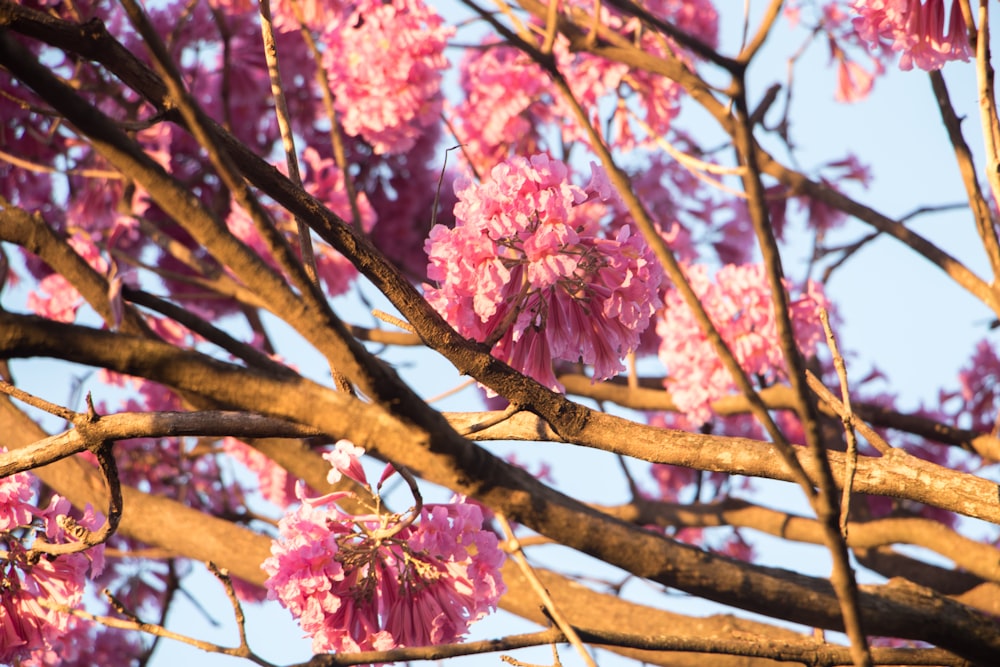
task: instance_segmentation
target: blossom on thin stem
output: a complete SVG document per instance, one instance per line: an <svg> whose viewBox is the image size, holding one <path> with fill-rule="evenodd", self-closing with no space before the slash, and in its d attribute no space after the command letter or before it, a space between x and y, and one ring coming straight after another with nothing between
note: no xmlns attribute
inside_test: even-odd
<svg viewBox="0 0 1000 667"><path fill-rule="evenodd" d="M465 502L424 505L405 514L352 514L336 506L338 501L355 498L352 493L340 492L309 499L300 486L297 492L302 504L279 522L279 535L262 567L270 575L266 583L269 599L276 599L293 614L312 641L314 652L352 652L449 643L465 635L469 625L492 611L505 589L499 572L505 558L494 533L483 529L483 514L477 505ZM343 439L327 458L333 463L336 474L349 474L366 484L357 458L364 450Z"/></svg>
<svg viewBox="0 0 1000 667"><path fill-rule="evenodd" d="M595 379L606 379L624 370L622 359L637 348L640 336L659 304L658 292L663 273L641 235L633 234L630 226L623 224L612 238L604 237L601 223L615 196L604 172L594 165L590 182L582 187L571 184L567 165L540 153L530 158L516 157L497 165L483 184L461 179L456 185L455 228L433 227L425 246L430 260L427 275L439 285L425 287L426 298L462 334L493 345L493 355L551 388L561 389L552 366L556 359L593 365Z"/></svg>

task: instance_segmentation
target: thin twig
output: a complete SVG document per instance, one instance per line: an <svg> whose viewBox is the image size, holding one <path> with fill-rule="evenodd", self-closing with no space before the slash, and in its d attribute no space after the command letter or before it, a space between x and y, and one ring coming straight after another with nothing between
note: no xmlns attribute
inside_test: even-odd
<svg viewBox="0 0 1000 667"><path fill-rule="evenodd" d="M503 513L497 511L496 516L509 546L509 553L544 605L548 615L571 643L589 667L598 667L586 649L576 632L563 615L527 561L515 536L508 521Z"/></svg>
<svg viewBox="0 0 1000 667"><path fill-rule="evenodd" d="M807 371L807 381L811 390L824 402L842 419L852 418L853 427L864 436L869 443L883 455L893 450L892 446L887 443L883 438L863 421L850 416L854 413L849 413L842 402L834 396L826 386L811 371Z"/></svg>
<svg viewBox="0 0 1000 667"><path fill-rule="evenodd" d="M429 404L433 404L451 396L463 390L476 382L474 378L468 378L461 382L456 386L450 389L444 391L432 397L427 398L426 401Z"/></svg>
<svg viewBox="0 0 1000 667"><path fill-rule="evenodd" d="M415 328L407 322L399 318L378 309L373 309L371 312L374 317L382 321L393 325L399 328L410 333L416 333Z"/></svg>
<svg viewBox="0 0 1000 667"><path fill-rule="evenodd" d="M262 667L278 667L243 647L229 648L174 632L167 629L161 625L143 622L132 616L128 620L107 616L100 616L92 614L81 609L75 609L63 604L55 603L48 599L39 597L35 600L43 607L74 616L109 627L118 629L139 631L159 637L175 640L209 653L214 653L247 659Z"/></svg>
<svg viewBox="0 0 1000 667"><path fill-rule="evenodd" d="M521 407L511 402L503 411L488 419L470 425L462 429L457 429L458 433L464 436L495 426L507 420L517 413L521 411Z"/></svg>
<svg viewBox="0 0 1000 667"><path fill-rule="evenodd" d="M117 530L121 518L123 507L121 484L119 479L117 465L112 452L112 442L104 441L90 448L97 458L109 495L107 516L103 525L96 531L91 531L68 515L58 517L58 522L61 528L76 540L75 542L53 543L49 542L43 537L39 536L32 545L31 551L54 555L82 552L107 541Z"/></svg>
<svg viewBox="0 0 1000 667"><path fill-rule="evenodd" d="M19 400L24 403L53 415L69 423L77 423L83 416L69 409L42 399L20 389L4 380L0 379L0 392Z"/></svg>
<svg viewBox="0 0 1000 667"><path fill-rule="evenodd" d="M829 320L829 314L825 308L820 308L820 319L825 332L828 347L833 358L833 362L839 379L844 411L841 415L847 444L845 472L841 499L840 526L843 539L848 541L848 521L854 477L856 473L858 452L857 441L854 428L854 415L851 407L849 387L845 363L841 354Z"/></svg>
<svg viewBox="0 0 1000 667"><path fill-rule="evenodd" d="M299 0L291 0L290 4L294 15L299 23L302 36L314 59L316 68L315 77L318 84L326 114L330 122L330 137L335 162L342 173L351 212L351 223L358 232L364 231L357 190L350 174L340 122L335 108L333 95L327 75L322 63L322 54L312 33L305 20Z"/></svg>
<svg viewBox="0 0 1000 667"><path fill-rule="evenodd" d="M275 103L275 111L285 157L289 179L300 188L302 184L288 109L279 69L277 47L273 31L270 6L270 0L260 0L259 4L263 42L272 95ZM303 266L310 281L319 292L320 286L311 237L311 231L307 224L299 218L295 217ZM345 179L349 176L345 173Z"/></svg>
<svg viewBox="0 0 1000 667"><path fill-rule="evenodd" d="M218 567L213 561L209 561L205 564L211 572L223 585L227 596L233 608L234 616L237 626L241 649L245 649L248 653L252 653L248 644L245 624L246 620L243 608L237 596L230 576L228 570Z"/></svg>

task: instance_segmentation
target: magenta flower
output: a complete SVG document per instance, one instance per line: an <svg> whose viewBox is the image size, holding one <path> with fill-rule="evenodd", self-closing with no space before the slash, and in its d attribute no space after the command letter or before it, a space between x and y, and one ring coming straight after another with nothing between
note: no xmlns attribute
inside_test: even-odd
<svg viewBox="0 0 1000 667"><path fill-rule="evenodd" d="M762 265L728 265L719 270L712 282L703 265L693 265L686 270L687 276L714 324L746 373L772 382L784 377L784 360L778 340L768 282ZM678 407L693 424L703 424L711 419L710 403L736 389L733 379L696 322L693 314L674 289L666 295L663 313L657 323L657 332L661 338L659 357L669 371L666 385ZM809 280L803 293L790 300L790 313L797 343L804 353L811 354L824 335L818 315L821 307L828 307L820 286Z"/></svg>
<svg viewBox="0 0 1000 667"><path fill-rule="evenodd" d="M945 27L945 0L854 0L850 6L860 15L852 21L857 34L873 48L887 49L901 53L899 65L902 70L910 70L915 64L919 69L930 70L940 69L946 62L953 60L968 61L971 55L968 42L967 27L958 2L953 0L949 11L947 31Z"/></svg>
<svg viewBox="0 0 1000 667"><path fill-rule="evenodd" d="M441 73L448 65L443 53L447 40L455 31L420 0L394 0L386 4L379 0L360 0L337 21L330 22L322 36L326 47L323 60L345 132L352 136L359 136L369 143L376 154L405 152L411 148L427 127L437 122L441 111Z"/></svg>
<svg viewBox="0 0 1000 667"><path fill-rule="evenodd" d="M40 600L73 608L80 605L88 572L97 575L103 567L103 545L81 552L37 559L27 551L36 529L42 531L47 541L57 543L70 540L60 523L70 510L70 502L55 495L47 508L41 509L29 503L32 497L30 477L22 472L4 480L0 492L0 513L5 525L0 537L0 663L7 664L48 655L54 656L63 646L63 637L78 623L74 617L42 605ZM89 508L78 523L94 530L101 521Z"/></svg>
<svg viewBox="0 0 1000 667"><path fill-rule="evenodd" d="M450 643L465 635L470 624L492 611L505 589L499 572L505 558L494 533L483 529L483 515L478 505L462 502L423 506L417 514L349 514L335 504L353 494L336 492L319 498L306 498L300 485L298 494L303 503L279 522L279 538L272 543L272 555L261 566L270 575L266 583L269 599L276 599L293 614L312 641L314 652L353 652ZM339 469L356 473L358 448L343 440L333 456Z"/></svg>
<svg viewBox="0 0 1000 667"><path fill-rule="evenodd" d="M592 179L584 188L569 183L568 166L541 153L528 159L516 157L495 166L488 181L479 184L466 180L457 183L456 225L452 230L439 225L432 229L425 246L430 260L428 276L439 284L425 289L426 297L461 334L494 344L493 355L551 388L561 389L552 369L554 359L593 365L595 379L606 379L623 370L622 359L636 348L660 301L657 292L663 273L642 237L623 224L613 238L604 238L600 220L613 211L604 202L615 196L602 170L592 166Z"/></svg>

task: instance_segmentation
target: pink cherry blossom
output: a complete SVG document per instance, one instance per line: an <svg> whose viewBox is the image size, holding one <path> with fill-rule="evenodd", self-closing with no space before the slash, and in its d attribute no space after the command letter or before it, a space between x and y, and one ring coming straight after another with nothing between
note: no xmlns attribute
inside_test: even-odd
<svg viewBox="0 0 1000 667"><path fill-rule="evenodd" d="M685 273L716 327L746 373L773 382L784 376L784 360L778 340L770 294L763 265L726 265L711 280L704 265L692 265ZM710 403L734 390L735 386L731 376L696 322L693 314L675 290L666 295L663 313L657 322L657 332L661 338L659 356L669 372L666 385L677 405L695 425L711 420ZM790 300L790 313L797 343L805 354L812 354L824 335L819 320L819 309L828 305L820 287L809 280L801 294Z"/></svg>
<svg viewBox="0 0 1000 667"><path fill-rule="evenodd" d="M32 478L28 473L17 473L0 479L0 531L9 532L19 527L30 523L33 515L31 510L33 506L30 503L34 493ZM6 447L1 447L0 451L7 452Z"/></svg>
<svg viewBox="0 0 1000 667"><path fill-rule="evenodd" d="M432 229L425 247L431 260L427 275L439 285L425 288L427 298L461 334L494 343L493 354L551 388L560 388L553 371L553 360L580 361L593 366L595 379L606 379L623 370L622 359L636 348L660 300L657 293L663 273L643 239L624 224L613 238L602 236L601 219L612 210L600 199L613 193L602 171L594 166L590 182L583 188L570 183L568 166L541 153L528 159L517 157L495 166L488 181L478 184L466 179L457 183L456 225L452 230L439 225Z"/></svg>
<svg viewBox="0 0 1000 667"><path fill-rule="evenodd" d="M709 0L652 0L645 5L654 15L667 19L679 29L689 35L697 38L709 46L715 48L718 43L718 11L713 3Z"/></svg>
<svg viewBox="0 0 1000 667"><path fill-rule="evenodd" d="M968 61L971 56L966 25L958 0L952 0L945 29L945 0L854 0L850 6L859 16L852 21L859 36L874 48L890 49L901 54L899 65L902 70L910 70L914 66L926 70L940 69L946 62L953 60Z"/></svg>
<svg viewBox="0 0 1000 667"><path fill-rule="evenodd" d="M322 37L325 47L323 60L345 132L352 136L359 136L369 143L376 154L403 152L411 148L427 127L438 121L441 109L441 71L448 66L442 50L455 29L444 25L442 18L420 0L397 0L387 3L377 0L360 0L353 9L328 25Z"/></svg>
<svg viewBox="0 0 1000 667"><path fill-rule="evenodd" d="M825 35L830 54L830 63L837 63L837 85L834 96L835 101L845 103L857 102L867 98L873 88L876 78L885 72L884 63L886 52L872 53L867 42L857 32L851 20L851 15L838 0L832 0L822 5L818 29ZM860 58L870 62L870 70L860 63Z"/></svg>
<svg viewBox="0 0 1000 667"><path fill-rule="evenodd" d="M449 643L465 635L470 624L492 611L505 589L499 572L505 558L494 533L483 529L483 514L477 505L460 501L422 506L418 516L391 514L352 515L335 504L353 494L334 493L318 498L305 497L302 485L297 491L302 504L279 522L279 537L272 544L271 555L261 566L270 575L266 583L270 599L276 599L293 614L312 643L314 652L352 652ZM341 468L354 469L360 449L342 440L334 457Z"/></svg>
<svg viewBox="0 0 1000 667"><path fill-rule="evenodd" d="M19 667L98 667L113 665L117 667L140 667L143 663L142 659L146 653L139 634L86 621L73 617L68 631L61 637L52 649L33 652L29 658L20 662Z"/></svg>

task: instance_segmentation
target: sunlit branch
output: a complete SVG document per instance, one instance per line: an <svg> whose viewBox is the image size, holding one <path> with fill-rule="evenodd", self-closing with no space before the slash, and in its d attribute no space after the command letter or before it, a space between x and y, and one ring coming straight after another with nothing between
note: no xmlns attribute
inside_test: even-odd
<svg viewBox="0 0 1000 667"><path fill-rule="evenodd" d="M0 313L0 351L7 356L47 354L153 379L186 392L197 387L221 402L309 425L329 434L338 432L390 460L409 467L428 480L468 494L560 542L656 582L726 604L823 627L842 628L838 604L827 581L773 568L764 568L700 550L636 528L595 511L541 483L532 476L458 437L453 431L426 434L389 416L379 405L367 404L304 380L295 382L274 379L159 343L116 335L114 348L107 346L108 332L42 321L37 318ZM928 591L917 593L891 586L866 587L860 605L872 633L904 637L920 637L971 658L995 656L1000 650L1000 637L986 631L994 622ZM654 435L657 449L666 449L664 436L676 434L603 415L605 440L631 442L632 436ZM858 491L872 484L859 460ZM738 444L738 439L727 439L726 460L731 463ZM594 412L589 419L599 421L603 416ZM916 487L912 475L905 482ZM676 433L677 440L692 435Z"/></svg>
<svg viewBox="0 0 1000 667"><path fill-rule="evenodd" d="M288 109L280 74L279 61L271 17L270 0L260 0L259 7L264 51L271 88L271 92L275 105L275 113L285 155L285 161L290 180L301 188L302 183ZM318 293L321 289L312 242L310 229L303 221L296 217L295 219L303 267L309 280ZM345 170L344 176L345 181L350 177Z"/></svg>
<svg viewBox="0 0 1000 667"><path fill-rule="evenodd" d="M547 614L584 661L590 667L596 667L595 661L583 645L580 638L543 585L529 564L509 523L503 513L497 513L496 518L502 529L511 556L545 607Z"/></svg>
<svg viewBox="0 0 1000 667"><path fill-rule="evenodd" d="M852 664L848 651L845 647L810 639L796 641L757 639L738 637L721 639L717 636L678 636L662 634L647 636L621 631L598 631L577 626L576 631L583 641L606 648L617 647L666 652L683 652L704 654L708 660L721 661L725 655L798 662L810 662L831 666ZM390 650L381 652L314 656L312 660L291 667L344 667L351 665L410 660L439 660L452 657L515 649L566 641L566 637L555 629L527 635L515 635L501 639L440 646ZM879 664L971 667L971 663L941 649L911 649L873 648L873 655Z"/></svg>
<svg viewBox="0 0 1000 667"><path fill-rule="evenodd" d="M751 529L788 540L823 546L824 541L822 529L817 520L755 505L732 497L717 503L705 504L689 503L683 504L641 499L619 506L598 506L601 510L619 518L641 525L656 525L664 527L715 527L728 526ZM917 517L891 517L849 522L847 544L852 549L868 549L895 544L904 544L922 547L953 561L955 566L987 581L1000 582L1000 551L997 547L967 538L939 522Z"/></svg>
<svg viewBox="0 0 1000 667"><path fill-rule="evenodd" d="M298 438L314 436L319 433L314 429L252 413L229 411L124 413L102 415L98 420L79 424L76 428L49 437L17 450L0 454L0 477L40 467L87 450L96 442L121 440L133 438L192 437L199 436L249 438Z"/></svg>
<svg viewBox="0 0 1000 667"><path fill-rule="evenodd" d="M700 470L794 482L796 478L781 460L773 444L749 439L699 434L642 426L608 415L599 420L608 428L616 431L617 437L597 442L582 439L564 440L543 419L526 412L520 412L499 425L468 433L466 437L476 441L507 440L569 442L650 462L676 465ZM880 457L861 456L858 460L854 488L856 492L911 500L1000 525L1000 501L997 497L995 482L928 462L908 454L900 449L892 449ZM456 429L487 421L494 413L445 413ZM845 469L844 453L831 451L826 454L834 473L834 479L838 489L843 488L843 479L839 472ZM817 464L813 455L804 449L798 453L803 466L812 477Z"/></svg>
<svg viewBox="0 0 1000 667"><path fill-rule="evenodd" d="M944 77L939 69L928 73L940 113L954 151L956 160L966 191L969 209L975 221L977 231L990 264L995 281L1000 280L1000 241L990 211L979 184L978 175L970 149L963 136L961 128L961 120L953 108Z"/></svg>
<svg viewBox="0 0 1000 667"><path fill-rule="evenodd" d="M154 66L163 78L173 105L177 107L188 128L200 145L206 149L209 159L221 179L238 204L247 211L262 239L267 245L278 264L288 275L304 300L321 313L329 309L316 281L311 281L307 271L293 253L287 242L277 230L269 215L240 176L236 167L210 131L208 119L186 89L175 64L169 55L156 30L149 21L143 9L133 0L122 0L122 5L136 30L141 35L152 56ZM238 243L231 235L216 233L219 238L229 237L229 243ZM174 217L181 224L190 225L186 220ZM211 251L217 251L213 245L205 244Z"/></svg>
<svg viewBox="0 0 1000 667"><path fill-rule="evenodd" d="M747 66L767 39L780 13L785 0L771 0L764 15L762 16L760 25L753 37L749 42L743 46L740 53L735 60Z"/></svg>
<svg viewBox="0 0 1000 667"><path fill-rule="evenodd" d="M980 0L978 11L978 31L975 43L976 69L981 126L986 154L986 176L992 191L995 204L1000 205L1000 120L995 97L994 80L995 75L990 55L989 3L984 0ZM991 257L991 262L998 261Z"/></svg>
<svg viewBox="0 0 1000 667"><path fill-rule="evenodd" d="M184 643L209 653L214 653L247 659L263 667L278 667L261 658L251 651L244 645L233 648L226 647L171 631L159 624L147 623L136 620L95 615L80 609L71 608L63 604L54 603L44 598L39 598L38 602L44 607L80 618L112 628L138 631Z"/></svg>

